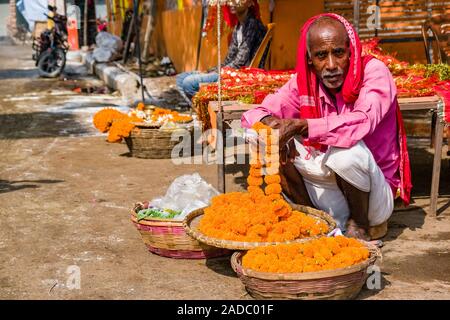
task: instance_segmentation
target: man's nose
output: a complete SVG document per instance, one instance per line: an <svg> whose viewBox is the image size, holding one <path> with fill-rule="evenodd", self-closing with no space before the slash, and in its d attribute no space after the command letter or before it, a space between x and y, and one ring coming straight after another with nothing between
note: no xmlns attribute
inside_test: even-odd
<svg viewBox="0 0 450 320"><path fill-rule="evenodd" d="M334 55L329 55L328 60L327 58L326 68L328 71L332 71L336 69L337 67L337 65L334 57L332 56Z"/></svg>

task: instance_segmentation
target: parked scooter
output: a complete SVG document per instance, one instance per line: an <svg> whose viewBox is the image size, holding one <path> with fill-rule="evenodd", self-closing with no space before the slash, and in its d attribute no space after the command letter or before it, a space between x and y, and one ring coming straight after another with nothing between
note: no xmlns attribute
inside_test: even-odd
<svg viewBox="0 0 450 320"><path fill-rule="evenodd" d="M48 8L52 14L46 16L52 23L53 27L49 28L43 32L41 34L38 39L34 39L32 47L35 52L32 57L36 62L40 76L52 78L60 75L65 66L66 60L66 56L69 46L67 41L68 37L67 24L67 17L56 13L56 7L48 5Z"/></svg>

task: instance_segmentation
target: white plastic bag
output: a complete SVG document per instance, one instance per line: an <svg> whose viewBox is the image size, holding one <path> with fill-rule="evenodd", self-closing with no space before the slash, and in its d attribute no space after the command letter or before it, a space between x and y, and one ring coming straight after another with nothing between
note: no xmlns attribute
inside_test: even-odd
<svg viewBox="0 0 450 320"><path fill-rule="evenodd" d="M174 219L183 220L190 212L203 207L209 206L211 198L219 194L217 190L200 177L199 173L193 173L195 174L181 176L175 179L168 189L164 197L153 199L150 203L150 205L163 209L169 209L177 211L181 211L181 214L175 217Z"/></svg>
<svg viewBox="0 0 450 320"><path fill-rule="evenodd" d="M115 60L120 54L123 46L122 40L118 37L107 32L99 32L97 35L95 41L98 48L94 49L93 56L96 62L107 62Z"/></svg>
<svg viewBox="0 0 450 320"><path fill-rule="evenodd" d="M122 42L121 38L110 33L102 31L97 34L95 40L96 46L99 48L108 48L113 50L114 51L120 51L122 48Z"/></svg>

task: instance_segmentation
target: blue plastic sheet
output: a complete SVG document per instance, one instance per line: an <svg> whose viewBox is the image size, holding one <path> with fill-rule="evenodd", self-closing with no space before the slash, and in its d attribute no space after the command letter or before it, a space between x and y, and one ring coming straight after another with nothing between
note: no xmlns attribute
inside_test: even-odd
<svg viewBox="0 0 450 320"><path fill-rule="evenodd" d="M47 19L46 15L44 15L48 13L48 0L19 0L16 5L18 10L22 15L27 22L29 31L32 31L34 27L36 21L46 21Z"/></svg>

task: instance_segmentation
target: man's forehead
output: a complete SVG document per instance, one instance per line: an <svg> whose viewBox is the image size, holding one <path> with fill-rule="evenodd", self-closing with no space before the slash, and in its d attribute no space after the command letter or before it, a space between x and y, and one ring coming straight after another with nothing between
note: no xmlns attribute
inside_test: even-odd
<svg viewBox="0 0 450 320"><path fill-rule="evenodd" d="M340 22L333 19L334 20L323 20L319 22L312 25L308 33L309 43L312 46L319 46L327 43L332 42L339 45L345 45L348 41L348 36L345 27Z"/></svg>

